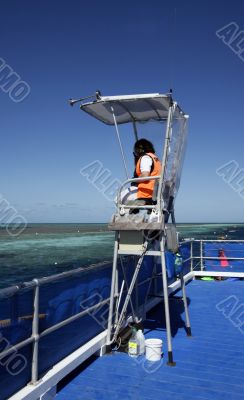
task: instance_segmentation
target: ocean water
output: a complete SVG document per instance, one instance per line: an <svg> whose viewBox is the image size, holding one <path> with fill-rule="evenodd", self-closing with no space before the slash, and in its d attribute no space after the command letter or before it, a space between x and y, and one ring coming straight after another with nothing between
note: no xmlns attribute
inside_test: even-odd
<svg viewBox="0 0 244 400"><path fill-rule="evenodd" d="M3 226L0 230L0 288L37 278L54 274L80 267L85 267L103 261L112 261L114 238L114 233L107 231L107 224L29 224L25 230L18 236L11 236ZM186 238L205 239L214 239L218 238L225 239L244 239L244 224L179 224L177 227L180 239Z"/></svg>

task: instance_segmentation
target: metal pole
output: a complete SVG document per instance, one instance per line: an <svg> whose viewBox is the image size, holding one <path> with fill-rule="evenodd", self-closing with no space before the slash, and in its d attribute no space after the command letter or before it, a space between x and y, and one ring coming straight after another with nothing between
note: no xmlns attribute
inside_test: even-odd
<svg viewBox="0 0 244 400"><path fill-rule="evenodd" d="M116 231L115 236L114 250L113 263L112 273L111 288L110 296L109 313L108 322L107 341L107 345L110 345L111 334L112 326L113 313L114 303L114 294L115 290L117 265L118 251L118 231Z"/></svg>
<svg viewBox="0 0 244 400"><path fill-rule="evenodd" d="M138 319L139 317L139 296L138 283L138 279L136 279L135 286L135 303L136 315ZM135 256L135 258L135 269L137 265L136 258Z"/></svg>
<svg viewBox="0 0 244 400"><path fill-rule="evenodd" d="M157 207L159 212L160 212L162 208L161 203L161 197L163 185L164 176L165 176L166 167L166 163L168 154L168 150L170 141L170 137L171 127L172 117L175 105L173 103L169 108L167 123L166 130L164 145L162 159L162 169L161 174L158 185L157 202Z"/></svg>
<svg viewBox="0 0 244 400"><path fill-rule="evenodd" d="M203 243L201 239L200 242L200 267L202 272L204 268L203 267L203 257L202 259L203 255Z"/></svg>
<svg viewBox="0 0 244 400"><path fill-rule="evenodd" d="M39 340L39 280L35 279L33 280L36 284L34 291L34 298L33 311L32 332L32 336L34 339L33 347L32 364L32 376L31 383L34 384L37 382L38 378L38 360Z"/></svg>
<svg viewBox="0 0 244 400"><path fill-rule="evenodd" d="M123 292L125 281L126 280L123 280L121 286L120 292L118 296L117 304L116 305L115 320L115 324L117 324L118 320L119 308Z"/></svg>
<svg viewBox="0 0 244 400"><path fill-rule="evenodd" d="M16 353L16 351L30 344L31 343L33 343L33 337L29 337L29 338L12 346L6 348L8 349L5 350L0 352L0 360L1 360L6 357L10 354L12 353Z"/></svg>
<svg viewBox="0 0 244 400"><path fill-rule="evenodd" d="M111 110L113 115L114 123L118 139L121 152L124 165L126 175L127 179L129 179L129 175L128 172L125 158L123 149L122 144L121 142L118 128L116 118L115 116L113 107L111 105Z"/></svg>
<svg viewBox="0 0 244 400"><path fill-rule="evenodd" d="M92 306L62 321L46 329L39 334L40 339L41 338L75 321L83 317L83 316L89 314L90 316L92 312L100 310L102 306L109 303L110 299L111 298L108 298L104 300L99 302Z"/></svg>
<svg viewBox="0 0 244 400"><path fill-rule="evenodd" d="M188 307L186 294L185 283L183 275L183 272L181 272L180 275L181 284L182 296L184 304L185 313L186 323L186 328L187 336L191 337L192 336L191 331L190 321Z"/></svg>
<svg viewBox="0 0 244 400"><path fill-rule="evenodd" d="M122 272L123 273L126 289L127 293L128 292L129 286L127 280L127 278L125 268L123 264L122 257L120 258L121 262ZM135 321L136 314L135 313L134 307L131 297L130 300L130 304L132 313L133 321Z"/></svg>
<svg viewBox="0 0 244 400"><path fill-rule="evenodd" d="M165 314L166 327L167 335L168 358L168 360L167 364L170 366L175 366L176 364L173 360L172 343L171 334L170 315L169 308L168 291L167 276L166 272L165 255L165 240L163 235L162 235L160 240L161 260L162 271L163 287L164 298Z"/></svg>
<svg viewBox="0 0 244 400"><path fill-rule="evenodd" d="M135 138L136 142L138 139L138 135L136 123L133 119L133 126Z"/></svg>
<svg viewBox="0 0 244 400"><path fill-rule="evenodd" d="M119 299L119 283L118 268L116 268L116 272L115 285L115 291L116 303L115 310L116 308L115 319L115 324L117 323L118 315L118 311L117 313L119 305L120 304L118 304L120 300Z"/></svg>
<svg viewBox="0 0 244 400"><path fill-rule="evenodd" d="M193 243L191 240L190 247L190 259L191 261L190 262L190 267L192 272L193 270Z"/></svg>

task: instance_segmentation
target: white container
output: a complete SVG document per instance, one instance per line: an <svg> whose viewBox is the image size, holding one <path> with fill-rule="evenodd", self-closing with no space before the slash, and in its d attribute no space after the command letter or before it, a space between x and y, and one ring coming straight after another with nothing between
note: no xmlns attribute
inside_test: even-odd
<svg viewBox="0 0 244 400"><path fill-rule="evenodd" d="M128 343L128 352L129 356L133 357L137 357L139 354L139 343L137 337L137 332L135 328L132 328L132 335Z"/></svg>
<svg viewBox="0 0 244 400"><path fill-rule="evenodd" d="M134 339L130 339L129 343L128 344L128 352L129 356L134 357L138 357L139 353L139 346L137 342L138 341Z"/></svg>
<svg viewBox="0 0 244 400"><path fill-rule="evenodd" d="M160 339L146 339L145 342L145 348L146 354L145 352L146 358L149 361L155 362L153 361L159 361L161 360L162 348L162 340Z"/></svg>
<svg viewBox="0 0 244 400"><path fill-rule="evenodd" d="M139 347L139 355L141 355L145 353L145 338L143 333L141 329L140 328L137 332L136 336L138 341Z"/></svg>

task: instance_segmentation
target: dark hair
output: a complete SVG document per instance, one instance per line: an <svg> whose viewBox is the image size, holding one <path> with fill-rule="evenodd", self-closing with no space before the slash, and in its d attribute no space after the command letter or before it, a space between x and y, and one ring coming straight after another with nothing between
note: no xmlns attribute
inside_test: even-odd
<svg viewBox="0 0 244 400"><path fill-rule="evenodd" d="M135 143L134 147L134 151L137 152L142 153L140 154L151 152L151 153L155 153L155 151L154 147L152 143L146 139L140 139Z"/></svg>

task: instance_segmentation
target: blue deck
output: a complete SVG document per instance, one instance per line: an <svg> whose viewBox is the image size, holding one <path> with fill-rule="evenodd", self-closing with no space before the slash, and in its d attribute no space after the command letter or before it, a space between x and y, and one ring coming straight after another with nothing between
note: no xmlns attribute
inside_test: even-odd
<svg viewBox="0 0 244 400"><path fill-rule="evenodd" d="M180 299L170 300L171 311L174 315L172 326L174 359L178 365L174 367L167 367L165 355L160 363L147 363L143 357L134 359L123 353L116 353L96 359L59 391L56 397L57 400L79 399L91 400L95 399L104 400L130 399L163 400L175 399L180 400L212 399L231 400L244 399L244 333L228 318L216 308L217 304L231 296L235 296L237 306L244 305L244 281L214 281L210 282L194 281L187 285L187 291L193 338L186 338L183 321L184 316ZM165 326L162 316L162 303L150 313L150 319L144 324L146 337L163 338L163 350L167 351ZM230 311L231 307L226 312Z"/></svg>

